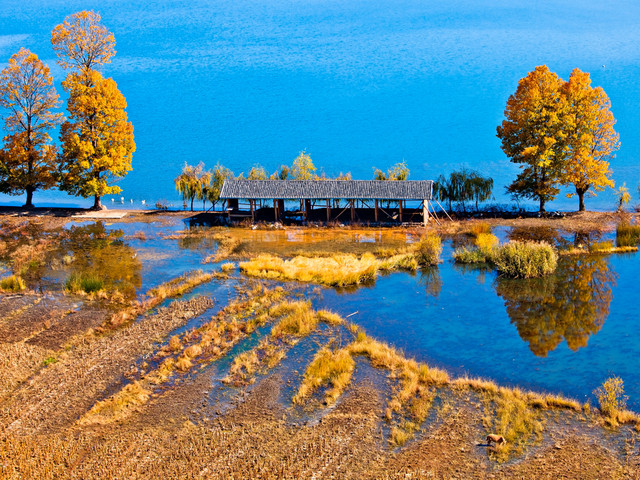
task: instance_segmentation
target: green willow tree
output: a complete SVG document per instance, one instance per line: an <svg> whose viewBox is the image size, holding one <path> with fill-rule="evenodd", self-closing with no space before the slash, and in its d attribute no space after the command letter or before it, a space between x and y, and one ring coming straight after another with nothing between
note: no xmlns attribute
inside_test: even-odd
<svg viewBox="0 0 640 480"><path fill-rule="evenodd" d="M459 171L454 171L450 173L448 178L443 175L440 175L434 185L434 195L438 200L447 202L450 211L454 202L459 203L466 212L466 202L475 201L476 211L479 211L479 203L486 201L492 198L493 178L483 176L477 172L464 168Z"/></svg>
<svg viewBox="0 0 640 480"><path fill-rule="evenodd" d="M184 203L190 202L190 208L192 212L194 208L194 200L204 200L208 199L206 193L211 184L213 178L215 178L215 174L204 170L204 165L201 161L197 166L192 166L185 163L181 173L175 178L174 182L177 190L182 196Z"/></svg>
<svg viewBox="0 0 640 480"><path fill-rule="evenodd" d="M49 132L62 122L62 114L53 112L59 105L60 101L53 85L53 79L47 66L33 53L23 48L9 59L8 65L0 73L0 106L8 111L5 121L5 129L4 146L0 155L0 192L15 195L26 193L25 207L33 208L32 198L35 191L52 188L55 184L55 173L57 169L57 150L51 143Z"/></svg>

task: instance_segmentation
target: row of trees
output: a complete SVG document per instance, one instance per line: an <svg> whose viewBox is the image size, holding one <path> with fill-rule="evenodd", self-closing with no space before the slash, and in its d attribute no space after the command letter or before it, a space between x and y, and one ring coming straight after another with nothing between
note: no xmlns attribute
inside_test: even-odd
<svg viewBox="0 0 640 480"><path fill-rule="evenodd" d="M572 186L579 200L579 211L585 211L584 198L587 193L594 195L605 188L614 186L608 162L619 147L619 136L613 128L616 122L610 110L611 102L601 87L592 87L589 74L577 69L573 70L568 81L564 81L545 66L539 66L520 81L516 91L508 100L505 112L505 119L497 129L497 136L502 140L502 149L511 161L521 166L521 172L506 190L514 196L538 200L540 212L545 211L545 203L556 198L560 186Z"/></svg>
<svg viewBox="0 0 640 480"><path fill-rule="evenodd" d="M126 101L113 79L104 77L97 68L110 62L115 54L115 38L100 22L100 16L93 12L83 11L68 17L52 31L51 43L60 66L68 72L62 86L68 95L67 106L68 118L56 112L61 102L55 89L49 68L35 54L23 48L9 59L8 66L0 72L0 105L4 110L5 135L0 153L0 192L15 195L26 193L26 207L33 207L33 192L56 187L63 191L84 197L95 196L94 208L101 209L101 196L122 191L111 182L125 175L131 168L132 155L135 150L133 127L126 114ZM50 132L60 126L60 146L53 145Z"/></svg>
<svg viewBox="0 0 640 480"><path fill-rule="evenodd" d="M464 168L462 170L451 172L448 177L440 175L434 185L434 195L438 200L447 202L450 212L452 209L452 203L455 202L462 206L463 211L466 211L466 202L475 202L476 211L479 211L479 203L492 199L493 183L493 179L489 177L485 177L475 171Z"/></svg>
<svg viewBox="0 0 640 480"><path fill-rule="evenodd" d="M218 163L213 170L206 170L202 162L195 166L190 165L185 163L181 173L174 180L177 191L181 194L184 204L190 203L191 212L196 200L202 201L204 210L207 200L214 207L219 200L222 187L226 179L273 180L325 180L330 179L323 172L319 174L309 154L302 150L293 161L291 166L283 165L272 174L268 174L266 169L259 165L253 166L246 176L242 173L236 176L231 170ZM408 166L403 161L392 166L386 173L374 167L374 180L406 180L410 173ZM341 180L348 180L352 178L350 173L341 173L334 179Z"/></svg>

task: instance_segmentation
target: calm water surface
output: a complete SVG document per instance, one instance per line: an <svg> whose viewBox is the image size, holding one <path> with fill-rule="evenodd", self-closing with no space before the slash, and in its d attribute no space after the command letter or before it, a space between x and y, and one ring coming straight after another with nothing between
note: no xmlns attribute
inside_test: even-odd
<svg viewBox="0 0 640 480"><path fill-rule="evenodd" d="M211 168L218 160L239 173L259 162L271 172L305 148L329 176L350 170L355 178L371 178L373 166L384 168L405 158L415 179L432 178L465 165L492 175L496 181L496 202L506 203L502 187L514 178L518 168L507 162L494 135L509 95L515 91L517 81L538 64L546 64L565 79L574 67L591 72L594 85L601 85L611 98L623 146L612 165L614 179L635 188L640 178L640 123L636 114L640 96L640 3L617 0L607 3L575 0L536 2L513 1L331 0L296 1L290 0L189 0L128 1L124 0L0 0L0 66L22 46L32 49L52 67L58 89L64 74L55 64L49 33L67 15L86 8L98 11L117 40L117 57L103 71L115 79L128 101L128 114L134 125L137 145L132 172L120 183L127 207L164 199L179 207L172 181L184 163L203 161ZM34 202L88 205L92 203L49 192L37 192ZM610 193L587 202L589 208L610 209L615 201ZM560 196L549 208L575 209L577 201ZM23 202L20 198L0 196L0 203Z"/></svg>

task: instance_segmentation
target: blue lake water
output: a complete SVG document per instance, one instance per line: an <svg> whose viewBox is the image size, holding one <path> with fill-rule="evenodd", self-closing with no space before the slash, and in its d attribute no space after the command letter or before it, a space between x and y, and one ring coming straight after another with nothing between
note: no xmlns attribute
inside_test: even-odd
<svg viewBox="0 0 640 480"><path fill-rule="evenodd" d="M304 149L329 176L350 170L355 178L371 178L373 166L385 169L404 158L414 179L431 179L465 165L495 177L496 203L508 203L503 189L518 173L501 152L495 133L509 95L515 91L518 80L539 64L546 64L566 80L574 67L591 72L593 83L603 87L610 97L622 146L611 166L616 184L627 182L634 192L640 178L640 123L636 117L640 94L640 4L632 1L595 2L575 0L536 2L448 0L427 2L415 0L314 0L310 1L182 0L129 1L123 0L0 0L0 68L22 45L32 50L52 67L59 92L64 73L56 66L49 32L69 14L85 9L97 10L116 37L117 57L103 72L115 79L128 101L128 114L134 125L137 147L131 173L120 182L127 207L164 199L180 207L172 182L184 163L204 162L209 168L219 161L238 173L259 162L271 172ZM34 203L91 206L91 202L54 192L36 192ZM587 201L587 209L611 209L615 201L610 191ZM578 201L560 196L548 209L575 209ZM23 198L0 196L0 204L22 204Z"/></svg>

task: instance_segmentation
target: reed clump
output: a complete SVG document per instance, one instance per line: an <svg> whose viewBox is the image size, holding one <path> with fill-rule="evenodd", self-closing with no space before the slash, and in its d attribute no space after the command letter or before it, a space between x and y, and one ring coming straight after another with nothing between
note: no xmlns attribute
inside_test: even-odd
<svg viewBox="0 0 640 480"><path fill-rule="evenodd" d="M94 294L100 292L104 286L103 280L91 274L85 273L75 273L65 282L65 288L72 293L79 293Z"/></svg>
<svg viewBox="0 0 640 480"><path fill-rule="evenodd" d="M453 257L455 262L463 264L469 264L488 263L490 260L490 252L484 251L478 248L469 248L464 246L460 247L453 252Z"/></svg>
<svg viewBox="0 0 640 480"><path fill-rule="evenodd" d="M294 403L300 403L317 389L325 385L330 386L325 395L325 403L330 405L333 404L349 384L355 367L355 362L347 349L332 350L326 347L318 351L305 372L304 377L296 395L292 398Z"/></svg>
<svg viewBox="0 0 640 480"><path fill-rule="evenodd" d="M440 257L442 250L442 243L440 238L435 232L426 232L413 247L413 252L417 263L421 266L433 266L440 263Z"/></svg>
<svg viewBox="0 0 640 480"><path fill-rule="evenodd" d="M632 225L628 222L625 221L618 224L616 230L616 247L629 247L636 246L640 245L640 225Z"/></svg>
<svg viewBox="0 0 640 480"><path fill-rule="evenodd" d="M127 385L115 395L103 401L98 402L77 422L81 425L92 425L109 423L109 422L121 420L147 402L150 397L151 392L142 387L140 383L136 381Z"/></svg>
<svg viewBox="0 0 640 480"><path fill-rule="evenodd" d="M342 286L355 285L372 282L375 278L378 267L378 262L372 254L364 254L359 257L349 254L337 254L330 257L318 258L300 256L287 260L264 253L256 258L240 264L241 271L250 276L265 278L317 283L332 286Z"/></svg>
<svg viewBox="0 0 640 480"><path fill-rule="evenodd" d="M553 272L556 268L558 255L553 247L546 243L513 241L496 248L493 252L491 259L496 268L502 275L514 278L526 278L539 277Z"/></svg>
<svg viewBox="0 0 640 480"><path fill-rule="evenodd" d="M20 276L16 275L11 275L11 276L4 278L0 281L0 291L9 292L19 292L25 289L26 285L24 281Z"/></svg>

